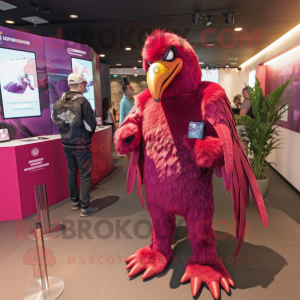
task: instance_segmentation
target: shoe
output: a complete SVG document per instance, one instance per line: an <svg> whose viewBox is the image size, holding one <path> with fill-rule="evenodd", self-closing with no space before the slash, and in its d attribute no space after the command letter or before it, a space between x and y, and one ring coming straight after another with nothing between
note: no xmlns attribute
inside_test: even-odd
<svg viewBox="0 0 300 300"><path fill-rule="evenodd" d="M72 203L72 210L79 210L77 209L81 208L81 201L80 200L76 202L74 200Z"/></svg>
<svg viewBox="0 0 300 300"><path fill-rule="evenodd" d="M100 211L100 208L99 207L95 207L89 206L88 208L84 209L82 208L81 210L80 217L87 217L96 213Z"/></svg>

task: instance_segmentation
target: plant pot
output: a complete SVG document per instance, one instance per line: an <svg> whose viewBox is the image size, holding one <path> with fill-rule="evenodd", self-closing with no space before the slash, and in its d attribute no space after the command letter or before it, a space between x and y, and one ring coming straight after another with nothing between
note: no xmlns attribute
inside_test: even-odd
<svg viewBox="0 0 300 300"><path fill-rule="evenodd" d="M269 178L267 177L264 178L266 179L256 179L257 182L263 198L265 198L266 195L268 190L268 184ZM249 197L252 201L253 199L251 192L250 190L250 197Z"/></svg>

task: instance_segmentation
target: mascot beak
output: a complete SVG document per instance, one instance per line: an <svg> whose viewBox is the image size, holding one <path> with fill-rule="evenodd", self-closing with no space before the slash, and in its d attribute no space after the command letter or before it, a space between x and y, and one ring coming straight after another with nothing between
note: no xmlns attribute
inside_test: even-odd
<svg viewBox="0 0 300 300"><path fill-rule="evenodd" d="M156 102L160 101L163 92L168 86L172 81L177 74L182 70L183 66L183 62L181 58L177 58L172 62L159 60L151 64L148 70L147 75L147 81L151 95Z"/></svg>

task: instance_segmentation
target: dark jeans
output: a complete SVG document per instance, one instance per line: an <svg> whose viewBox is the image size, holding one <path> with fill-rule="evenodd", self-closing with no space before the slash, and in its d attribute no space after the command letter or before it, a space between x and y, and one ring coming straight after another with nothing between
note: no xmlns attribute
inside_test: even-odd
<svg viewBox="0 0 300 300"><path fill-rule="evenodd" d="M64 152L67 160L68 170L68 186L71 200L78 202L81 198L81 207L85 208L89 207L90 203L91 178L92 160L92 152L88 149L77 151L77 149L65 148L64 146ZM81 197L79 197L78 185L77 181L78 167L80 172L80 191Z"/></svg>

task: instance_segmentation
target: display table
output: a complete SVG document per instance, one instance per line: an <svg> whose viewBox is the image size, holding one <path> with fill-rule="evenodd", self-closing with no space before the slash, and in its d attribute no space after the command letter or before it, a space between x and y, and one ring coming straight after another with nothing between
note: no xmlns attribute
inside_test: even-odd
<svg viewBox="0 0 300 300"><path fill-rule="evenodd" d="M32 214L36 213L36 208L34 190L34 185L37 185L46 183L47 187L48 201L49 206L53 205L69 197L68 187L67 183L68 179L68 175L67 164L63 149L60 135L49 135L47 140L38 140L37 137L11 141L4 143L0 143L0 157L1 161L0 176L0 221L22 219ZM92 186L96 184L109 174L113 170L112 143L112 131L111 126L105 126L102 128L98 128L92 138L92 145L91 149L93 156L93 166L91 175L92 181Z"/></svg>

